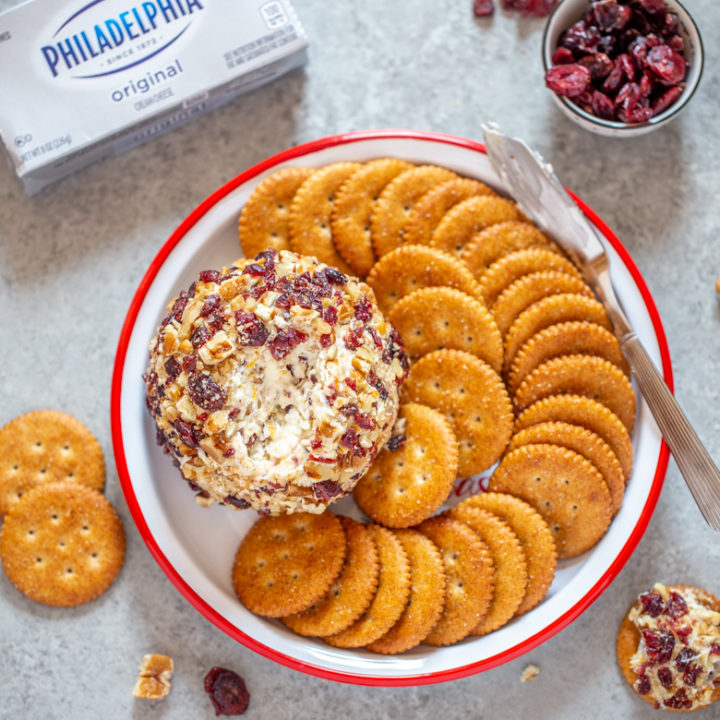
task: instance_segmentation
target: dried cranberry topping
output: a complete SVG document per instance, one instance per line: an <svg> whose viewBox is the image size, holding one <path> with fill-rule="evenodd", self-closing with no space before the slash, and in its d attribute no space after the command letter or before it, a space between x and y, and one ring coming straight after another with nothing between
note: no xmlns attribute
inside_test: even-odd
<svg viewBox="0 0 720 720"><path fill-rule="evenodd" d="M297 330L291 328L287 331L280 330L275 337L270 343L270 349L271 353L276 360L280 360L290 353L292 349L308 338L307 335Z"/></svg>
<svg viewBox="0 0 720 720"><path fill-rule="evenodd" d="M242 309L235 312L235 316L240 342L245 346L261 346L265 344L269 335L269 332L263 323L254 313Z"/></svg>
<svg viewBox="0 0 720 720"><path fill-rule="evenodd" d="M206 326L202 325L195 329L191 335L190 339L193 347L198 348L205 344L212 336L210 332Z"/></svg>
<svg viewBox="0 0 720 720"><path fill-rule="evenodd" d="M207 270L200 272L199 277L200 281L204 283L218 283L220 278L219 272L214 270Z"/></svg>
<svg viewBox="0 0 720 720"><path fill-rule="evenodd" d="M695 686L697 678L701 673L701 669L698 665L694 664L690 664L685 671L683 675L683 681L685 685L691 686Z"/></svg>
<svg viewBox="0 0 720 720"><path fill-rule="evenodd" d="M672 685L673 682L672 673L668 667L664 666L657 669L657 676L659 681L665 689L669 689Z"/></svg>
<svg viewBox="0 0 720 720"><path fill-rule="evenodd" d="M375 345L379 349L383 349L382 339L379 333L376 329L372 327L368 327L367 330L371 336Z"/></svg>
<svg viewBox="0 0 720 720"><path fill-rule="evenodd" d="M664 701L664 705L669 708L677 709L684 708L688 708L692 707L692 702L688 699L684 688L681 688L670 698Z"/></svg>
<svg viewBox="0 0 720 720"><path fill-rule="evenodd" d="M336 462L336 458L319 456L313 454L309 454L309 459L314 462L326 464L333 464Z"/></svg>
<svg viewBox="0 0 720 720"><path fill-rule="evenodd" d="M347 348L351 350L355 350L363 344L363 335L364 329L362 326L350 329L345 335L344 342Z"/></svg>
<svg viewBox="0 0 720 720"><path fill-rule="evenodd" d="M494 12L494 4L493 0L473 0L473 12L476 17L486 17L492 15Z"/></svg>
<svg viewBox="0 0 720 720"><path fill-rule="evenodd" d="M709 650L709 654L712 655L720 655L720 643L718 643L712 645Z"/></svg>
<svg viewBox="0 0 720 720"><path fill-rule="evenodd" d="M220 296L216 294L210 294L205 300L201 309L200 314L201 317L206 317L210 315L219 307L221 300Z"/></svg>
<svg viewBox="0 0 720 720"><path fill-rule="evenodd" d="M257 254L254 258L256 261L265 260L265 267L274 266L276 260L278 256L278 251L274 249L268 249Z"/></svg>
<svg viewBox="0 0 720 720"><path fill-rule="evenodd" d="M643 675L638 678L635 684L635 688L640 695L644 695L648 693L651 687L648 678Z"/></svg>
<svg viewBox="0 0 720 720"><path fill-rule="evenodd" d="M684 671L688 666L691 661L695 659L696 656L694 651L687 647L681 649L675 659L676 668L680 671Z"/></svg>
<svg viewBox="0 0 720 720"><path fill-rule="evenodd" d="M650 659L658 663L668 662L670 660L675 643L675 638L672 632L665 630L655 631L643 629L641 633L645 644L648 656Z"/></svg>
<svg viewBox="0 0 720 720"><path fill-rule="evenodd" d="M387 444L388 449L393 452L397 451L401 446L405 444L406 440L406 436L403 434L399 434L390 438Z"/></svg>
<svg viewBox="0 0 720 720"><path fill-rule="evenodd" d="M349 378L345 378L344 382L345 382L347 386L355 392L357 392L357 383L354 379L347 377Z"/></svg>
<svg viewBox="0 0 720 720"><path fill-rule="evenodd" d="M672 591L665 607L664 612L673 619L676 620L684 616L688 611L687 603L681 595L675 591Z"/></svg>
<svg viewBox="0 0 720 720"><path fill-rule="evenodd" d="M326 502L332 498L342 493L342 489L338 483L330 480L326 480L313 484L313 492L316 498L322 502Z"/></svg>
<svg viewBox="0 0 720 720"><path fill-rule="evenodd" d="M246 509L250 507L250 503L243 499L228 495L223 498L223 501L227 504L232 505L241 509Z"/></svg>
<svg viewBox="0 0 720 720"><path fill-rule="evenodd" d="M375 419L362 412L358 412L355 416L355 421L361 429L370 430L374 429L378 425Z"/></svg>
<svg viewBox="0 0 720 720"><path fill-rule="evenodd" d="M347 276L338 270L332 267L327 267L324 272L329 282L335 285L345 285L348 280Z"/></svg>
<svg viewBox="0 0 720 720"><path fill-rule="evenodd" d="M370 370L368 374L367 380L369 384L377 390L382 400L388 399L389 394L384 384L377 376L373 370Z"/></svg>
<svg viewBox="0 0 720 720"><path fill-rule="evenodd" d="M654 618L658 617L663 610L664 606L664 602L661 596L657 593L652 592L650 593L641 594L639 597L643 613L647 614Z"/></svg>
<svg viewBox="0 0 720 720"><path fill-rule="evenodd" d="M354 316L359 320L365 322L369 321L372 317L372 304L368 298L364 297L359 300L358 304L355 309Z"/></svg>
<svg viewBox="0 0 720 720"><path fill-rule="evenodd" d="M319 339L320 345L324 348L329 348L332 344L332 334L322 334Z"/></svg>
<svg viewBox="0 0 720 720"><path fill-rule="evenodd" d="M213 412L221 409L227 398L227 393L209 375L202 373L193 373L188 380L188 390L191 398L196 405L208 411Z"/></svg>
<svg viewBox="0 0 720 720"><path fill-rule="evenodd" d="M168 375L168 379L172 381L179 375L182 369L180 364L175 357L170 357L164 362L164 367Z"/></svg>
<svg viewBox="0 0 720 720"><path fill-rule="evenodd" d="M251 263L244 268L242 272L243 275L248 274L254 276L263 276L266 274L266 270L264 266L256 263Z"/></svg>
<svg viewBox="0 0 720 720"><path fill-rule="evenodd" d="M193 432L191 426L178 418L173 424L173 426L184 443L190 447L196 447L197 443Z"/></svg>
<svg viewBox="0 0 720 720"><path fill-rule="evenodd" d="M196 370L197 362L197 356L193 355L188 355L183 357L182 362L182 366L184 371L188 373L192 373Z"/></svg>
<svg viewBox="0 0 720 720"><path fill-rule="evenodd" d="M189 298L188 294L184 292L181 292L177 299L176 299L170 312L169 318L172 318L180 322L182 321L182 317L184 310L187 305Z"/></svg>
<svg viewBox="0 0 720 720"><path fill-rule="evenodd" d="M223 457L227 458L232 457L235 453L235 449L231 447L229 448L223 452Z"/></svg>
<svg viewBox="0 0 720 720"><path fill-rule="evenodd" d="M359 412L359 408L354 403L350 403L343 406L339 409L340 413L341 413L347 417L353 417Z"/></svg>
<svg viewBox="0 0 720 720"><path fill-rule="evenodd" d="M204 679L204 691L209 695L217 716L223 715L227 716L243 714L249 706L250 696L244 681L237 673L222 667L213 667L206 675Z"/></svg>
<svg viewBox="0 0 720 720"><path fill-rule="evenodd" d="M358 444L358 437L356 432L352 428L348 428L340 439L340 444L345 447L349 449L354 449Z"/></svg>
<svg viewBox="0 0 720 720"><path fill-rule="evenodd" d="M323 312L323 318L328 324L333 325L337 324L338 316L338 312L336 308L332 306L328 306Z"/></svg>

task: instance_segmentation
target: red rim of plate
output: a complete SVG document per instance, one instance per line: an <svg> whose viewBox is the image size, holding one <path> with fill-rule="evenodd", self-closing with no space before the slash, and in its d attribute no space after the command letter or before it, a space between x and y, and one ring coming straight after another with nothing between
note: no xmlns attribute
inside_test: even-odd
<svg viewBox="0 0 720 720"><path fill-rule="evenodd" d="M338 134L296 146L268 158L235 177L204 200L177 228L156 255L135 292L122 328L115 359L111 391L111 425L114 455L122 490L135 523L151 554L174 585L192 606L225 633L261 655L288 667L317 677L346 683L374 686L410 686L437 683L461 678L499 666L528 652L550 638L578 617L609 585L626 563L645 532L660 494L669 458L668 448L662 440L655 473L648 497L638 521L621 551L600 579L574 606L540 632L511 648L485 659L449 670L409 676L381 677L331 670L298 660L272 649L244 633L215 610L192 589L164 555L148 527L132 487L123 445L121 411L121 392L126 355L131 335L142 303L156 275L170 253L193 225L219 201L240 185L268 169L298 157L335 146L376 139L407 139L449 144L485 154L485 147L479 142L442 133L389 129ZM671 390L673 386L671 362L665 334L657 309L643 278L624 246L592 209L571 192L578 205L614 248L631 274L645 303L658 341L664 378Z"/></svg>

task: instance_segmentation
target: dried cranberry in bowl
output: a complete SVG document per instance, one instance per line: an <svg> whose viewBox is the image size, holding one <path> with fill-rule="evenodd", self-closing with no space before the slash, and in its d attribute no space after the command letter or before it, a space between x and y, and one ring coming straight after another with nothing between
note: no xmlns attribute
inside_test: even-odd
<svg viewBox="0 0 720 720"><path fill-rule="evenodd" d="M556 47L552 49L552 66L546 70L546 87L598 118L629 124L644 124L670 107L682 96L690 67L678 17L663 0L591 0L580 19L565 29L559 36Z"/></svg>

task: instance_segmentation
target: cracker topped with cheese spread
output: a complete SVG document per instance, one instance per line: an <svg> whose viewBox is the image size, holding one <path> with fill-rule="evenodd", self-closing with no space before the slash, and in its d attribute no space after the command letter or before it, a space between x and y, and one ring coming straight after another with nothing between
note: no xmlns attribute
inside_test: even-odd
<svg viewBox="0 0 720 720"><path fill-rule="evenodd" d="M398 386L407 373L407 361L399 336L378 309L372 290L363 283L311 258L288 251L267 250L253 260L243 259L220 271L203 271L192 285L169 304L167 313L150 345L150 359L145 378L148 406L157 426L159 444L172 456L202 505L217 503L269 513L322 512L328 504L349 493L390 435L398 411Z"/></svg>

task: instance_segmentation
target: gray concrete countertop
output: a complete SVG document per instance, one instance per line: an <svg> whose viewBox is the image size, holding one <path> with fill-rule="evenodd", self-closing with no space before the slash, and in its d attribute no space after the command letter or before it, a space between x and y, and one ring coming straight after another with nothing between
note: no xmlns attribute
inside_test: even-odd
<svg viewBox="0 0 720 720"><path fill-rule="evenodd" d="M543 85L540 51L543 22L501 12L483 22L472 17L471 0L406 3L294 1L311 42L308 66L140 148L86 169L33 198L25 196L11 171L0 165L0 397L0 425L32 408L53 407L76 415L98 435L108 461L107 494L123 518L128 540L127 560L116 582L101 599L74 610L49 609L25 599L0 572L0 718L211 718L215 715L202 689L203 674L213 665L231 666L243 675L253 696L247 718L402 718L406 717L575 719L656 717L653 710L634 695L619 674L614 658L615 628L636 595L656 581L697 584L720 594L720 538L705 525L672 461L654 518L632 558L604 594L570 626L531 653L492 671L442 685L395 689L362 688L319 680L272 663L225 636L186 602L150 556L129 515L113 463L109 417L110 380L118 335L134 290L153 256L181 220L213 190L256 162L291 145L346 130L389 127L442 131L480 140L482 121L491 120L540 149L561 178L591 205L624 242L646 280L660 310L672 355L677 396L713 455L720 459L720 336L717 297L720 171L714 155L720 151L716 121L720 111L720 6L711 0L690 3L706 44L705 76L688 109L671 126L632 141L602 139L578 128L560 114ZM168 652L177 666L169 699L155 704L133 699L131 692L140 658L147 651ZM541 675L526 684L519 678L528 663L539 665ZM720 719L720 704L698 717Z"/></svg>

